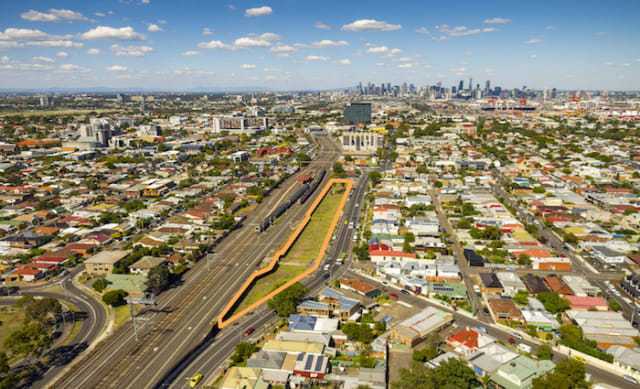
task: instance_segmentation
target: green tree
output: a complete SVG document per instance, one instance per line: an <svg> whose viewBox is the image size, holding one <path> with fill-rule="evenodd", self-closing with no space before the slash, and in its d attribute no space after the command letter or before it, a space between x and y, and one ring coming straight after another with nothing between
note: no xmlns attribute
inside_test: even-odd
<svg viewBox="0 0 640 389"><path fill-rule="evenodd" d="M369 258L369 251L367 245L362 245L364 246L354 246L352 250L352 251L356 256L361 261L370 259Z"/></svg>
<svg viewBox="0 0 640 389"><path fill-rule="evenodd" d="M337 161L333 163L333 173L336 177L341 178L346 177L346 173L341 162Z"/></svg>
<svg viewBox="0 0 640 389"><path fill-rule="evenodd" d="M561 389L587 389L591 387L590 383L585 379L585 365L572 359L565 359L558 363L554 370L541 377L534 378L532 382L532 389L546 389L550 388Z"/></svg>
<svg viewBox="0 0 640 389"><path fill-rule="evenodd" d="M49 314L56 314L62 312L62 307L59 301L52 297L44 297L44 298L37 300L32 304L27 307L25 311L26 321L34 321L38 322L42 324L46 323L49 318Z"/></svg>
<svg viewBox="0 0 640 389"><path fill-rule="evenodd" d="M107 280L103 278L98 278L93 282L92 287L95 290L100 293L108 286L110 282Z"/></svg>
<svg viewBox="0 0 640 389"><path fill-rule="evenodd" d="M414 349L413 353L412 358L415 361L421 362L425 362L430 360L438 356L438 349L434 348L423 348L425 349L417 350Z"/></svg>
<svg viewBox="0 0 640 389"><path fill-rule="evenodd" d="M171 279L171 274L168 267L167 263L163 263L159 265L154 267L149 271L146 283L145 283L147 292L148 291L157 293L165 289L170 285Z"/></svg>
<svg viewBox="0 0 640 389"><path fill-rule="evenodd" d="M380 172L376 171L371 171L368 175L368 177L374 187L378 185L381 180L382 176Z"/></svg>
<svg viewBox="0 0 640 389"><path fill-rule="evenodd" d="M30 324L26 324L22 329L12 332L3 342L4 347L10 351L13 356L23 355L28 358L32 356L38 356L52 343L52 339L44 328L42 324L38 323L32 323Z"/></svg>
<svg viewBox="0 0 640 389"><path fill-rule="evenodd" d="M538 361L539 360L551 360L552 358L552 346L548 343L544 343L539 346L538 347L536 353Z"/></svg>
<svg viewBox="0 0 640 389"><path fill-rule="evenodd" d="M110 305L114 307L120 306L126 304L125 297L129 294L125 291L120 289L121 290L115 290L107 292L106 294L102 296L103 303Z"/></svg>
<svg viewBox="0 0 640 389"><path fill-rule="evenodd" d="M274 310L279 316L288 316L296 312L296 306L301 302L303 297L309 291L301 283L297 282L283 291L279 293L271 299L267 301L268 308Z"/></svg>
<svg viewBox="0 0 640 389"><path fill-rule="evenodd" d="M621 308L620 304L619 304L616 300L612 299L608 301L608 306L614 311L618 312Z"/></svg>
<svg viewBox="0 0 640 389"><path fill-rule="evenodd" d="M531 259L529 254L523 253L518 256L518 260L517 261L519 265L527 265L531 264Z"/></svg>
<svg viewBox="0 0 640 389"><path fill-rule="evenodd" d="M568 309L570 305L569 301L565 299L555 292L547 292L543 293L540 293L535 297L544 305L545 309L554 314L558 313L563 312Z"/></svg>
<svg viewBox="0 0 640 389"><path fill-rule="evenodd" d="M513 298L513 300L516 304L521 305L527 305L529 301L528 300L529 293L527 291L523 290L518 290L520 291L517 291Z"/></svg>
<svg viewBox="0 0 640 389"><path fill-rule="evenodd" d="M6 353L6 352L2 351L4 352L0 352L0 374L5 374L9 372L10 371L9 358Z"/></svg>
<svg viewBox="0 0 640 389"><path fill-rule="evenodd" d="M32 296L28 295L20 298L13 304L14 307L21 308L25 306L27 306L34 303L36 299Z"/></svg>
<svg viewBox="0 0 640 389"><path fill-rule="evenodd" d="M410 253L415 251L415 248L410 244L414 242L415 242L415 235L410 232L406 232L404 236L403 251L406 252Z"/></svg>

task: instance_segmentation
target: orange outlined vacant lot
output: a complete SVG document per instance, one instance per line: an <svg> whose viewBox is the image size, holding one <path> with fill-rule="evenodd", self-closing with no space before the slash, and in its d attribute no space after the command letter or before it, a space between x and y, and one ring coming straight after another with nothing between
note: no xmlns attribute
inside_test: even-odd
<svg viewBox="0 0 640 389"><path fill-rule="evenodd" d="M284 290L295 283L317 270L321 263L330 240L348 198L349 193L353 185L353 181L348 179L330 179L305 215L304 219L300 225L285 244L274 256L268 266L256 272L246 281L219 315L217 323L219 328L224 328ZM225 317L244 294L252 285L254 281L273 270L280 258L284 256L302 232L310 220L313 213L333 185L342 183L345 184L346 188L339 206L333 219L331 225L323 242L319 253L314 262L313 266L306 270L278 288L228 319L224 320Z"/></svg>

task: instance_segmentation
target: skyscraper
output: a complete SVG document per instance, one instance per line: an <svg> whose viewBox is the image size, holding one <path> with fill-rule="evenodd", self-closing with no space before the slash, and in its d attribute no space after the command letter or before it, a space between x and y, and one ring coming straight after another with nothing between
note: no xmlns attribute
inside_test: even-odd
<svg viewBox="0 0 640 389"><path fill-rule="evenodd" d="M473 87L472 79L470 76L468 90L471 91Z"/></svg>
<svg viewBox="0 0 640 389"><path fill-rule="evenodd" d="M462 91L463 89L463 80L460 80L458 88L458 91Z"/></svg>
<svg viewBox="0 0 640 389"><path fill-rule="evenodd" d="M488 94L489 94L490 90L490 80L487 80L485 86L485 93Z"/></svg>

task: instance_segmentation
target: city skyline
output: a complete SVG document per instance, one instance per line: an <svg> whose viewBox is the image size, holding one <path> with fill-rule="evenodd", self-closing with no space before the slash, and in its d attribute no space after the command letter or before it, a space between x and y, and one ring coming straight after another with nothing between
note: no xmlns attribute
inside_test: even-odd
<svg viewBox="0 0 640 389"><path fill-rule="evenodd" d="M296 6L286 1L181 4L181 13L175 13L174 3L157 0L121 1L97 4L69 1L58 4L41 1L4 4L0 29L0 78L3 88L17 89L80 88L103 87L177 91L193 89L254 87L270 90L323 90L353 87L362 81L434 85L441 82L444 88L457 85L459 80L473 78L483 89L485 80L508 89L526 86L533 89L640 90L640 55L634 43L640 32L633 19L640 7L636 2L620 1L606 9L596 2L567 3L523 4L500 2L489 4L466 3L455 8L433 2L405 4L402 8L383 2L306 4Z"/></svg>

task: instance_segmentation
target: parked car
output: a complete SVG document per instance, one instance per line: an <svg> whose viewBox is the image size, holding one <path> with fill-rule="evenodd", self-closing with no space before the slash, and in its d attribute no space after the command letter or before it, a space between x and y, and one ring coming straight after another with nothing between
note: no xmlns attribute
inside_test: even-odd
<svg viewBox="0 0 640 389"><path fill-rule="evenodd" d="M325 280L329 278L330 277L329 273L325 273L324 275L323 273L322 279Z"/></svg>
<svg viewBox="0 0 640 389"><path fill-rule="evenodd" d="M581 363L586 364L587 362L588 361L584 358L578 355L574 355L573 358L575 360Z"/></svg>
<svg viewBox="0 0 640 389"><path fill-rule="evenodd" d="M476 326L472 328L475 329L477 331L483 332L484 334L488 334L488 331L486 327L480 326Z"/></svg>
<svg viewBox="0 0 640 389"><path fill-rule="evenodd" d="M485 305L483 308L483 312L486 314L489 314L489 310Z"/></svg>
<svg viewBox="0 0 640 389"><path fill-rule="evenodd" d="M401 292L402 293L406 295L409 295L409 291L405 290L407 289L402 289Z"/></svg>
<svg viewBox="0 0 640 389"><path fill-rule="evenodd" d="M524 339L522 335L516 332L512 332L511 335L512 336L520 340L523 340Z"/></svg>
<svg viewBox="0 0 640 389"><path fill-rule="evenodd" d="M396 300L400 298L399 297L397 294L393 293L389 293L388 296Z"/></svg>
<svg viewBox="0 0 640 389"><path fill-rule="evenodd" d="M244 335L247 336L253 333L256 330L252 327L248 328L248 329L244 331Z"/></svg>
<svg viewBox="0 0 640 389"><path fill-rule="evenodd" d="M623 379L634 384L638 384L639 382L633 377L629 375L625 375L624 374Z"/></svg>
<svg viewBox="0 0 640 389"><path fill-rule="evenodd" d="M527 345L523 343L522 343L517 346L517 349L526 353L531 353L532 349L531 346Z"/></svg>

